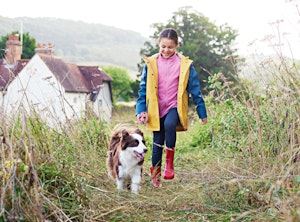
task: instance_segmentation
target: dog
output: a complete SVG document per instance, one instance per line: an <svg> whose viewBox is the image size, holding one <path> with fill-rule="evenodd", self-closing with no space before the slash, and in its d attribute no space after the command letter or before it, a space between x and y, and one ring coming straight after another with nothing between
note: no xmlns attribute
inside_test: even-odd
<svg viewBox="0 0 300 222"><path fill-rule="evenodd" d="M147 149L145 140L143 132L137 128L130 129L126 128L119 128L115 129L109 143L109 150L107 154L107 166L109 174L112 179L116 180L117 187L118 191L123 190L125 181L131 182L126 187L131 190L132 193L138 194L140 189L140 184L142 180L142 175L144 159Z"/></svg>

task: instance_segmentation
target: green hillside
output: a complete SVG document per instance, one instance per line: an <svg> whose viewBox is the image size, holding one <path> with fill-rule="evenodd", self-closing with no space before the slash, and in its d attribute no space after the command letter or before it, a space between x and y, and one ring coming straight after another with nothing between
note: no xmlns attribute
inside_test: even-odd
<svg viewBox="0 0 300 222"><path fill-rule="evenodd" d="M56 55L61 57L68 62L73 62L77 64L94 65L115 65L127 68L132 71L137 71L137 64L140 60L139 51L147 39L140 34L136 32L98 24L87 23L79 21L51 18L33 18L25 17L13 18L0 17L0 37L14 31L21 31L21 25L24 33L28 32L31 37L35 38L37 43L53 43Z"/></svg>

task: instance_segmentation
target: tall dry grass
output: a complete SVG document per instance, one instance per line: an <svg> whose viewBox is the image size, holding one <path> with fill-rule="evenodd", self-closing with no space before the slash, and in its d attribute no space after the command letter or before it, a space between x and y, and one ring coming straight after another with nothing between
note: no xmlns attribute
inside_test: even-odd
<svg viewBox="0 0 300 222"><path fill-rule="evenodd" d="M286 60L277 60L278 64L273 61L274 69L266 82L260 85L244 79L239 88L233 88L221 74L213 75L210 82L214 96L206 96L209 119L208 125L202 126L191 106L189 131L178 133L175 160L175 179L171 181L164 181L161 189L154 188L151 183L148 169L151 163L151 148L152 134L146 130L144 126L139 126L145 133L149 151L146 156L142 188L139 195L133 195L129 191L117 192L115 182L109 179L105 165L107 145L112 127L119 123L136 125L134 107L115 107L112 123L108 125L95 118L83 118L63 126L58 131L47 126L38 115L20 115L20 118L9 121L2 116L1 139L1 163L0 172L1 184L0 215L1 221L232 221L298 221L300 215L299 122L299 77L296 64ZM276 67L282 67L283 63L289 63L288 68L276 72ZM266 66L271 58L267 58L261 65ZM214 84L221 81L227 84ZM263 70L259 72L265 76Z"/></svg>
<svg viewBox="0 0 300 222"><path fill-rule="evenodd" d="M171 181L162 180L163 186L160 190L152 186L149 171L151 160L151 152L152 134L143 127L136 125L134 107L115 107L111 124L104 123L91 115L59 126L59 130L49 127L37 113L21 113L19 118L11 119L1 114L0 143L0 153L1 157L0 168L0 221L300 221L300 215L300 112L299 105L300 91L299 62L278 53L274 56L266 56L256 55L248 70L252 74L252 79L241 79L239 87L232 86L221 73L211 75L209 82L211 93L205 98L208 111L208 123L203 127L191 106L189 131L178 133L175 157L175 178ZM139 195L133 195L128 191L118 192L114 181L109 178L105 167L107 147L112 127L119 123L135 125L144 131L149 151L146 156L141 191Z"/></svg>

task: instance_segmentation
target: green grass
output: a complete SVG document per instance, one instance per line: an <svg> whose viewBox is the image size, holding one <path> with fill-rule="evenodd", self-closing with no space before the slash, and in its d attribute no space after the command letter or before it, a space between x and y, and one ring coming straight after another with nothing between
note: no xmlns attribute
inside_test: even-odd
<svg viewBox="0 0 300 222"><path fill-rule="evenodd" d="M294 75L296 71L292 70L281 70L276 79L280 76L281 81L271 81L263 93L258 93L256 84L243 81L239 89L224 88L212 89L213 95L209 95L205 98L208 111L208 123L204 125L198 120L192 106L190 112L190 125L188 131L178 133L175 157L175 179L170 181L162 181L163 185L161 189L154 188L151 183L150 174L152 133L143 126L137 126L135 119L135 111L133 107L115 107L111 124L105 124L94 118L82 119L64 126L59 130L50 129L38 116L27 116L9 122L2 116L0 153L1 157L0 172L1 197L0 202L0 221L179 221L296 221L300 219L300 158L299 89L300 83L298 75ZM113 126L121 123L139 127L144 131L149 151L146 156L141 190L139 195L133 195L128 191L118 192L114 181L109 178L105 164L107 148Z"/></svg>

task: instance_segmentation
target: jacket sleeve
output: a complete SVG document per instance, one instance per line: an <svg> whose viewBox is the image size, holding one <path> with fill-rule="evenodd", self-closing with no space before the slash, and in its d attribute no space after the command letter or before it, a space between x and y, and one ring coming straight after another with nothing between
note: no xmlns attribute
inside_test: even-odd
<svg viewBox="0 0 300 222"><path fill-rule="evenodd" d="M146 102L146 90L147 72L147 68L146 64L143 68L142 75L140 83L140 88L138 92L138 98L136 102L136 115L140 114L142 112L147 111Z"/></svg>
<svg viewBox="0 0 300 222"><path fill-rule="evenodd" d="M187 90L190 95L191 93L193 103L196 105L196 110L199 117L200 118L202 119L207 117L207 115L205 103L201 92L199 79L196 71L193 65L191 65L190 68L190 73L188 81Z"/></svg>

